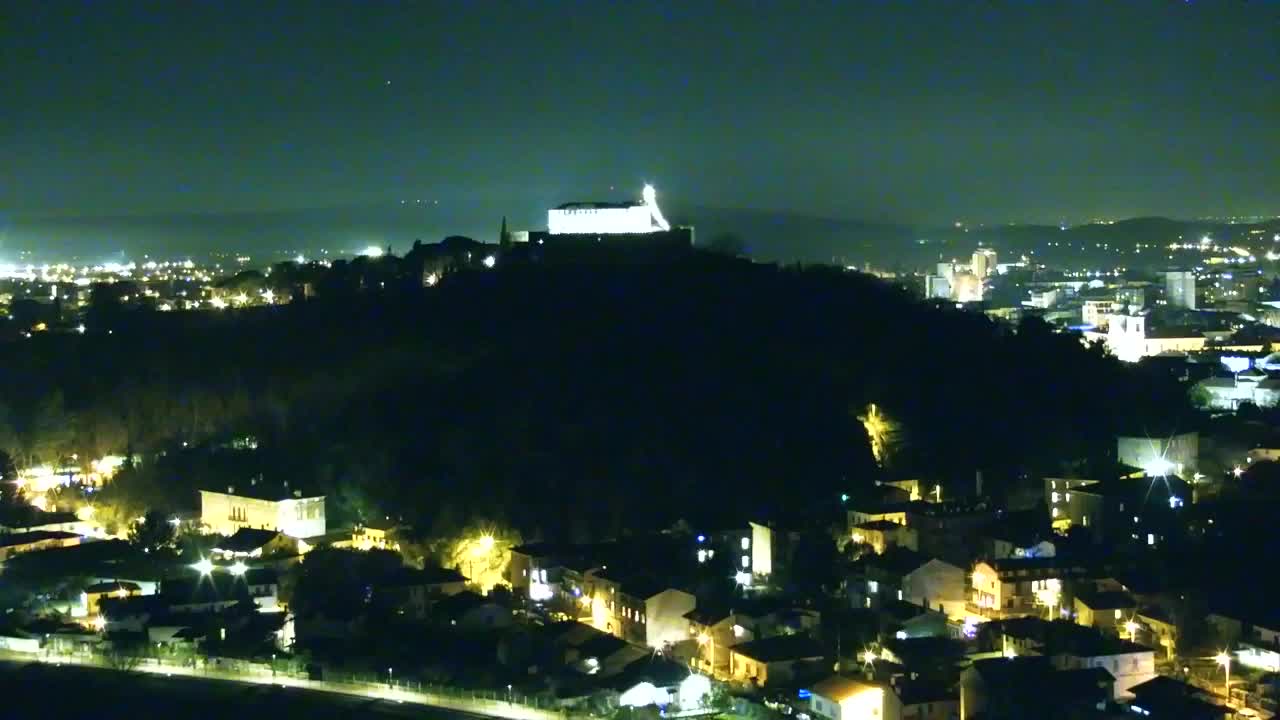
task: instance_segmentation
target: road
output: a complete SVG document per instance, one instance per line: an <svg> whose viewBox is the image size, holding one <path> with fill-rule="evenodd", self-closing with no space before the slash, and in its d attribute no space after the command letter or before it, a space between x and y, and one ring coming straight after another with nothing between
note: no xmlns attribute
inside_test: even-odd
<svg viewBox="0 0 1280 720"><path fill-rule="evenodd" d="M129 672L79 664L69 657L23 658L8 654L0 660L0 697L5 698L5 714L27 706L46 717L138 718L151 716L150 708L163 717L233 717L237 720L350 717L356 713L373 718L418 717L464 720L484 717L508 720L562 720L561 714L493 700L438 696L397 688L201 670L162 665L142 665Z"/></svg>

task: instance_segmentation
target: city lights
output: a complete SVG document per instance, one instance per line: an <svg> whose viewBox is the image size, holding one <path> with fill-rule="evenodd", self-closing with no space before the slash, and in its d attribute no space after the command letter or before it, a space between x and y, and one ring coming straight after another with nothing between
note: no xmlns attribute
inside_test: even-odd
<svg viewBox="0 0 1280 720"><path fill-rule="evenodd" d="M208 558L203 558L190 566L202 576L207 576L212 574L214 567L213 563Z"/></svg>

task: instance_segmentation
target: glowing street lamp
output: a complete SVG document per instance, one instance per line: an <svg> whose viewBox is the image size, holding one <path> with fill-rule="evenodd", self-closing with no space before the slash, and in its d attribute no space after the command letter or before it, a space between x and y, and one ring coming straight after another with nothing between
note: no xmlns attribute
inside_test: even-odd
<svg viewBox="0 0 1280 720"><path fill-rule="evenodd" d="M1225 675L1224 686L1226 690L1226 695L1229 702L1230 700L1230 679L1231 657L1229 653L1225 650L1220 652L1213 658L1216 663L1224 668Z"/></svg>
<svg viewBox="0 0 1280 720"><path fill-rule="evenodd" d="M208 558L203 558L190 566L203 576L207 576L211 575L214 567L213 563Z"/></svg>
<svg viewBox="0 0 1280 720"><path fill-rule="evenodd" d="M1136 641L1136 634L1140 627L1138 623L1132 619L1130 619L1124 623L1124 627L1131 641Z"/></svg>
<svg viewBox="0 0 1280 720"><path fill-rule="evenodd" d="M860 656L860 658L865 665L873 665L877 657L876 653L870 649L866 649Z"/></svg>
<svg viewBox="0 0 1280 720"><path fill-rule="evenodd" d="M243 576L247 570L247 566L242 561L238 561L230 566L229 570L232 575L237 576Z"/></svg>

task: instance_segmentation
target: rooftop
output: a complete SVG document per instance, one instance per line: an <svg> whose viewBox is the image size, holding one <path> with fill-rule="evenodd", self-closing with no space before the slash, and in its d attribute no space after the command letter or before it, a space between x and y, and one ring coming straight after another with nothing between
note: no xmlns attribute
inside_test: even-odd
<svg viewBox="0 0 1280 720"><path fill-rule="evenodd" d="M861 694L869 690L877 689L879 686L838 675L833 675L814 685L811 689L812 693L832 700L838 703Z"/></svg>
<svg viewBox="0 0 1280 720"><path fill-rule="evenodd" d="M131 582L121 581L106 582L93 584L86 587L83 592L87 594L116 593L122 591L130 594L140 592L141 588L138 584Z"/></svg>
<svg viewBox="0 0 1280 720"><path fill-rule="evenodd" d="M783 635L741 643L732 647L732 652L763 662L801 659L820 658L825 657L825 650L815 641L806 635Z"/></svg>
<svg viewBox="0 0 1280 720"><path fill-rule="evenodd" d="M228 538L217 543L214 549L225 552L240 553L249 553L262 547L279 537L280 533L276 531L253 528L240 528Z"/></svg>
<svg viewBox="0 0 1280 720"><path fill-rule="evenodd" d="M49 540L71 539L81 537L74 533L62 531L51 531L38 530L25 532L0 534L0 548L17 546Z"/></svg>
<svg viewBox="0 0 1280 720"><path fill-rule="evenodd" d="M906 529L906 526L886 520L874 520L855 525L854 529L874 531L890 531Z"/></svg>
<svg viewBox="0 0 1280 720"><path fill-rule="evenodd" d="M923 566L933 560L930 556L901 547L890 547L882 554L865 557L860 561L867 567L876 569L894 575L906 575Z"/></svg>
<svg viewBox="0 0 1280 720"><path fill-rule="evenodd" d="M1076 592L1076 599L1092 610L1126 609L1137 607L1135 599L1127 593L1118 591L1102 592L1093 591L1087 588L1082 588Z"/></svg>
<svg viewBox="0 0 1280 720"><path fill-rule="evenodd" d="M1033 640L1041 646L1045 655L1065 654L1080 657L1094 657L1144 652L1151 652L1151 648L1142 645L1105 634L1095 628L1082 626L1068 621L1048 621L1037 618L1016 618L988 623L991 630L1008 636Z"/></svg>
<svg viewBox="0 0 1280 720"><path fill-rule="evenodd" d="M202 489L201 492L205 492L251 498L278 502L283 500L309 498L324 498L323 494L309 492L301 487L291 486L288 481L278 482L250 480L236 485Z"/></svg>

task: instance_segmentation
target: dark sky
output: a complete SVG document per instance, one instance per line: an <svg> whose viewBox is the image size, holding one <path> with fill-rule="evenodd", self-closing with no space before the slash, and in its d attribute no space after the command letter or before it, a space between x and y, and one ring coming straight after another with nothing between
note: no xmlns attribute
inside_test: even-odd
<svg viewBox="0 0 1280 720"><path fill-rule="evenodd" d="M348 2L39 2L6 3L0 11L0 212L12 217L312 208L413 198L509 207L517 214L567 200L630 197L646 179L685 204L796 211L834 217L934 223L953 219L1057 221L1120 215L1280 214L1280 2L1207 2L746 2Z"/></svg>

